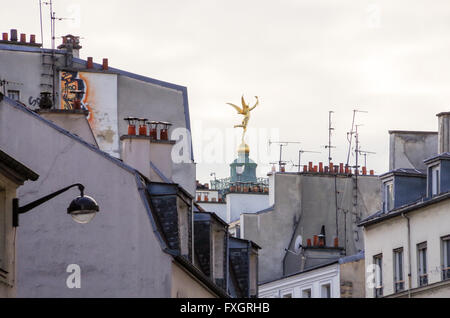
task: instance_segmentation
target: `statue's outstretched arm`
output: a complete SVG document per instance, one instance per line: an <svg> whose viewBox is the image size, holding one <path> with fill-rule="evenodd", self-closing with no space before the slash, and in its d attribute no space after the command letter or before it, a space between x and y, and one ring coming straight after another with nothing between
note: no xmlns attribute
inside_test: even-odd
<svg viewBox="0 0 450 318"><path fill-rule="evenodd" d="M225 103L229 105L230 105L236 109L239 115L240 114L244 114L242 109L239 107L231 103Z"/></svg>
<svg viewBox="0 0 450 318"><path fill-rule="evenodd" d="M258 96L255 96L256 100L256 102L254 106L249 109L249 111L253 110L256 106L258 106L259 103Z"/></svg>

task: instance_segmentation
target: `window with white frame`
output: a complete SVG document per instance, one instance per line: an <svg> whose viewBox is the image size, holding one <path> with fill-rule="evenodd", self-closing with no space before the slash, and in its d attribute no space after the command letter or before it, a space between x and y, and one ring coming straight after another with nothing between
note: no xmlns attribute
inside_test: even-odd
<svg viewBox="0 0 450 318"><path fill-rule="evenodd" d="M293 292L291 291L287 291L282 293L282 298L293 298Z"/></svg>
<svg viewBox="0 0 450 318"><path fill-rule="evenodd" d="M375 266L375 285L374 289L375 297L381 297L383 294L383 284L382 263L382 254L378 254L373 257L373 263Z"/></svg>
<svg viewBox="0 0 450 318"><path fill-rule="evenodd" d="M394 288L395 292L399 292L404 290L404 281L403 260L403 248L399 248L394 250L393 254L394 264Z"/></svg>
<svg viewBox="0 0 450 318"><path fill-rule="evenodd" d="M321 285L321 298L331 298L331 287L330 283L325 284Z"/></svg>
<svg viewBox="0 0 450 318"><path fill-rule="evenodd" d="M419 286L424 286L428 284L427 262L427 242L424 242L417 245L418 265L418 280Z"/></svg>
<svg viewBox="0 0 450 318"><path fill-rule="evenodd" d="M393 181L389 181L384 183L384 211L386 212L392 210L394 206L394 188Z"/></svg>
<svg viewBox="0 0 450 318"><path fill-rule="evenodd" d="M450 279L450 235L447 236L442 238L442 279L445 280Z"/></svg>
<svg viewBox="0 0 450 318"><path fill-rule="evenodd" d="M437 195L440 193L440 166L438 165L431 167L431 194L432 196Z"/></svg>
<svg viewBox="0 0 450 318"><path fill-rule="evenodd" d="M310 288L306 289L303 289L302 292L302 298L311 298L312 294L312 293Z"/></svg>

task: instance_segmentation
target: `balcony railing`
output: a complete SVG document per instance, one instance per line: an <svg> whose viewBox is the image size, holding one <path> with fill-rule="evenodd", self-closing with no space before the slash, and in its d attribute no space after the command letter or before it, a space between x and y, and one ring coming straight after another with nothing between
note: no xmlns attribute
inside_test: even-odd
<svg viewBox="0 0 450 318"><path fill-rule="evenodd" d="M378 298L383 297L383 286L378 286L380 287L375 287L375 297Z"/></svg>
<svg viewBox="0 0 450 318"><path fill-rule="evenodd" d="M394 288L396 293L400 292L404 290L404 281L396 281L394 284Z"/></svg>
<svg viewBox="0 0 450 318"><path fill-rule="evenodd" d="M423 274L419 275L419 286L424 286L428 284L428 274Z"/></svg>
<svg viewBox="0 0 450 318"><path fill-rule="evenodd" d="M445 269L444 267L442 271L443 275L443 280L446 280L450 279L450 267L446 267Z"/></svg>

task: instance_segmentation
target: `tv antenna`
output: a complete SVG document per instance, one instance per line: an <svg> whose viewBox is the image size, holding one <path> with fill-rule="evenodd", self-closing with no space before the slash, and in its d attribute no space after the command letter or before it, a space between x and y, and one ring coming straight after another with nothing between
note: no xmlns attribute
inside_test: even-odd
<svg viewBox="0 0 450 318"><path fill-rule="evenodd" d="M369 112L365 111L355 109L354 111L353 109L353 115L351 131L347 133L347 139L349 143L349 145L347 159L346 165L348 166L349 164L350 155L352 143L353 135L355 135L358 133L354 130L355 128L355 121L356 113L367 113Z"/></svg>
<svg viewBox="0 0 450 318"><path fill-rule="evenodd" d="M332 132L334 129L332 126L332 113L334 113L334 111L329 111L329 126L328 130L329 132L328 141L328 145L324 145L325 149L328 149L328 164L330 164L332 160L331 153L331 149L333 148L337 148L334 146L332 146L331 141Z"/></svg>
<svg viewBox="0 0 450 318"><path fill-rule="evenodd" d="M302 171L301 170L301 157L302 153L320 153L322 152L314 151L300 149L299 151L298 158L298 165L294 164L292 165L298 167L298 172Z"/></svg>
<svg viewBox="0 0 450 318"><path fill-rule="evenodd" d="M281 141L273 142L269 140L269 146L272 144L279 144L280 148L280 152L279 163L278 161L280 171L281 171L281 167L283 164L284 166L286 162L284 161L282 161L282 149L284 146L288 146L290 144L299 144L302 142L288 141Z"/></svg>
<svg viewBox="0 0 450 318"><path fill-rule="evenodd" d="M354 168L357 169L359 168L359 161L360 147L359 136L358 131L358 127L360 126L364 126L361 124L357 125L355 125L355 164Z"/></svg>
<svg viewBox="0 0 450 318"><path fill-rule="evenodd" d="M74 18L71 18L57 17L55 12L53 10L53 0L45 1L40 0L39 4L40 8L40 14L41 34L41 41L43 45L43 38L42 17L42 4L47 5L49 5L50 17L51 42L51 46L52 50L55 50L55 43L56 35L55 37L56 29L56 21L69 20L74 20Z"/></svg>
<svg viewBox="0 0 450 318"><path fill-rule="evenodd" d="M357 151L359 152L359 154L364 156L364 166L367 167L367 155L370 154L376 154L376 152L373 152L362 150Z"/></svg>

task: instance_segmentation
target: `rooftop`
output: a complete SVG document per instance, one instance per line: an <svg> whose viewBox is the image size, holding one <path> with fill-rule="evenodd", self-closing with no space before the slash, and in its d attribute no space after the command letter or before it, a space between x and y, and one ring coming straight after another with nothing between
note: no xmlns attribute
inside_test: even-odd
<svg viewBox="0 0 450 318"><path fill-rule="evenodd" d="M441 194L429 199L423 198L412 203L407 204L387 212L378 211L366 218L361 221L357 226L366 226L382 222L388 219L407 213L418 210L418 209L432 205L450 199L450 191L445 193Z"/></svg>

